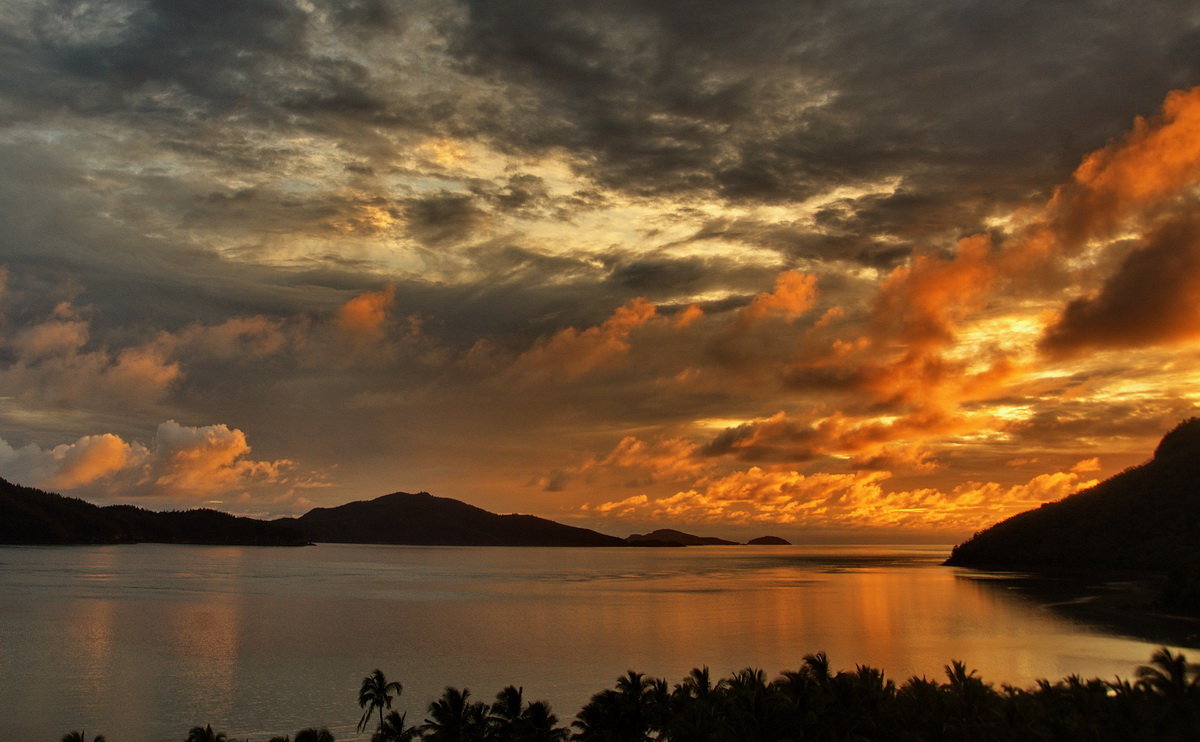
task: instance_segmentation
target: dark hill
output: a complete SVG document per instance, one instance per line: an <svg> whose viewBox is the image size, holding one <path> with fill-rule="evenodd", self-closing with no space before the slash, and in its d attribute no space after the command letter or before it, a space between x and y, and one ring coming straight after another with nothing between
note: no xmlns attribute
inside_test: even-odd
<svg viewBox="0 0 1200 742"><path fill-rule="evenodd" d="M526 546L625 546L624 540L586 529L574 527L529 515L499 515L453 499L437 497L427 494L392 493L369 501L357 501L330 508L316 508L298 518L277 520L273 523L294 527L312 541L321 542L433 545Z"/></svg>
<svg viewBox="0 0 1200 742"><path fill-rule="evenodd" d="M680 544L685 546L704 545L736 545L736 542L726 540L714 537L705 537L697 536L672 529L659 529L646 534L631 534L625 541L635 545L667 545Z"/></svg>
<svg viewBox="0 0 1200 742"><path fill-rule="evenodd" d="M143 542L236 545L303 545L307 543L297 531L250 518L238 517L208 509L173 512L155 512L128 505L100 507L82 500L17 485L0 478L0 544L106 544Z"/></svg>
<svg viewBox="0 0 1200 742"><path fill-rule="evenodd" d="M772 536L764 536L749 540L746 545L792 545L789 541L780 537Z"/></svg>
<svg viewBox="0 0 1200 742"><path fill-rule="evenodd" d="M1127 470L1091 488L1015 516L986 529L953 549L947 565L1004 569L1095 568L1149 570L1193 570L1200 566L1200 419L1192 418L1180 424L1162 439L1151 461Z"/></svg>

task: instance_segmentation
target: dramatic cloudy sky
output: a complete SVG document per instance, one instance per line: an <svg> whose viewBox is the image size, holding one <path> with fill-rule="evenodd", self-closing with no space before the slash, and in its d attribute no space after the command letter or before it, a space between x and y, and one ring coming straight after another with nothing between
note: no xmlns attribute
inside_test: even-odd
<svg viewBox="0 0 1200 742"><path fill-rule="evenodd" d="M665 0L11 0L0 11L0 476L101 502L128 501L156 508L212 505L243 514L280 515L396 491L429 491L504 512L530 512L620 535L658 525L733 536L775 533L796 538L954 538L1144 460L1163 431L1196 411L1200 390L1200 17L1195 2Z"/></svg>

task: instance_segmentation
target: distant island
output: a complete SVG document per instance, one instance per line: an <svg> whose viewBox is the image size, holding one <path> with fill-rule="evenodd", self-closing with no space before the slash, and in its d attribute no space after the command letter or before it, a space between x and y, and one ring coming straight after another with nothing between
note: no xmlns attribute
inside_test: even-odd
<svg viewBox="0 0 1200 742"><path fill-rule="evenodd" d="M14 484L0 478L0 544L116 544L145 542L158 543L276 546L298 546L310 543L298 531L284 526L207 509L172 512L156 512L129 505L98 506L85 501Z"/></svg>
<svg viewBox="0 0 1200 742"><path fill-rule="evenodd" d="M747 542L747 545L791 546L790 542L780 537L772 536L765 536L761 537L755 538Z"/></svg>
<svg viewBox="0 0 1200 742"><path fill-rule="evenodd" d="M715 545L737 545L737 542L727 540L715 537L706 537L698 536L671 529L660 529L644 534L632 534L625 539L631 544L641 545L686 546Z"/></svg>
<svg viewBox="0 0 1200 742"><path fill-rule="evenodd" d="M1200 567L1200 419L1193 418L1183 422L1163 437L1150 461L1120 473L1091 488L1015 516L994 525L954 548L946 565L996 569L1111 569L1163 571L1194 570Z"/></svg>
<svg viewBox="0 0 1200 742"><path fill-rule="evenodd" d="M737 542L710 536L699 536L672 529L656 529L646 534L632 534L625 539L634 546L659 546L668 547L717 545L724 546L742 545ZM773 536L765 536L749 540L745 545L791 545L787 540Z"/></svg>
<svg viewBox="0 0 1200 742"><path fill-rule="evenodd" d="M737 545L722 538L697 536L672 529L660 529L647 534L634 534L624 539L530 515L493 513L458 500L419 493L396 492L370 500L350 502L340 506L315 508L300 516L263 521L207 509L167 512L156 512L129 505L98 506L80 499L20 486L0 478L0 544L88 544L157 543L295 546L318 542L414 545L590 547ZM777 537L762 537L748 542L757 545L789 543Z"/></svg>
<svg viewBox="0 0 1200 742"><path fill-rule="evenodd" d="M413 494L398 492L366 501L356 501L332 508L316 508L297 518L286 518L273 521L276 525L293 528L314 542L481 546L545 546L614 547L627 545L624 539L530 515L499 515L451 498L436 497L425 492Z"/></svg>

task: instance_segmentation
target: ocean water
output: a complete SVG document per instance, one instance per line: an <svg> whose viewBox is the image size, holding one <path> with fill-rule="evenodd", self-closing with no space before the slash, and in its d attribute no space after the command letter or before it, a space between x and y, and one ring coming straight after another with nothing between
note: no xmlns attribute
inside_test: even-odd
<svg viewBox="0 0 1200 742"><path fill-rule="evenodd" d="M835 669L871 664L899 682L912 675L939 676L950 659L961 659L993 683L1029 684L1041 676L1131 677L1157 646L1077 624L1003 587L971 579L968 571L940 566L948 547L690 547L683 549L584 549L319 545L307 549L146 545L91 547L0 547L0 740L57 740L69 729L105 734L110 742L180 740L197 723L256 741L310 726L327 726L342 739L355 739L357 689L363 676L378 667L405 687L395 706L416 723L445 686L469 687L476 699L490 701L505 684L523 685L527 700L548 700L564 724L593 695L630 668L677 683L692 667L706 665L719 676L753 665L774 674L799 667L804 654L825 650Z"/></svg>

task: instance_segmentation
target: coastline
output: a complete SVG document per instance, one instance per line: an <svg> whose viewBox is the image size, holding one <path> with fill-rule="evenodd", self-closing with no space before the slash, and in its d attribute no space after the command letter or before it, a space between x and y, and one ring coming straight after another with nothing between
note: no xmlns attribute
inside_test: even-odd
<svg viewBox="0 0 1200 742"><path fill-rule="evenodd" d="M1038 605L1076 623L1144 641L1193 649L1200 648L1200 618L1164 612L1157 604L1166 578L1161 574L1141 571L1109 572L1086 570L1010 570L956 567L959 577Z"/></svg>

